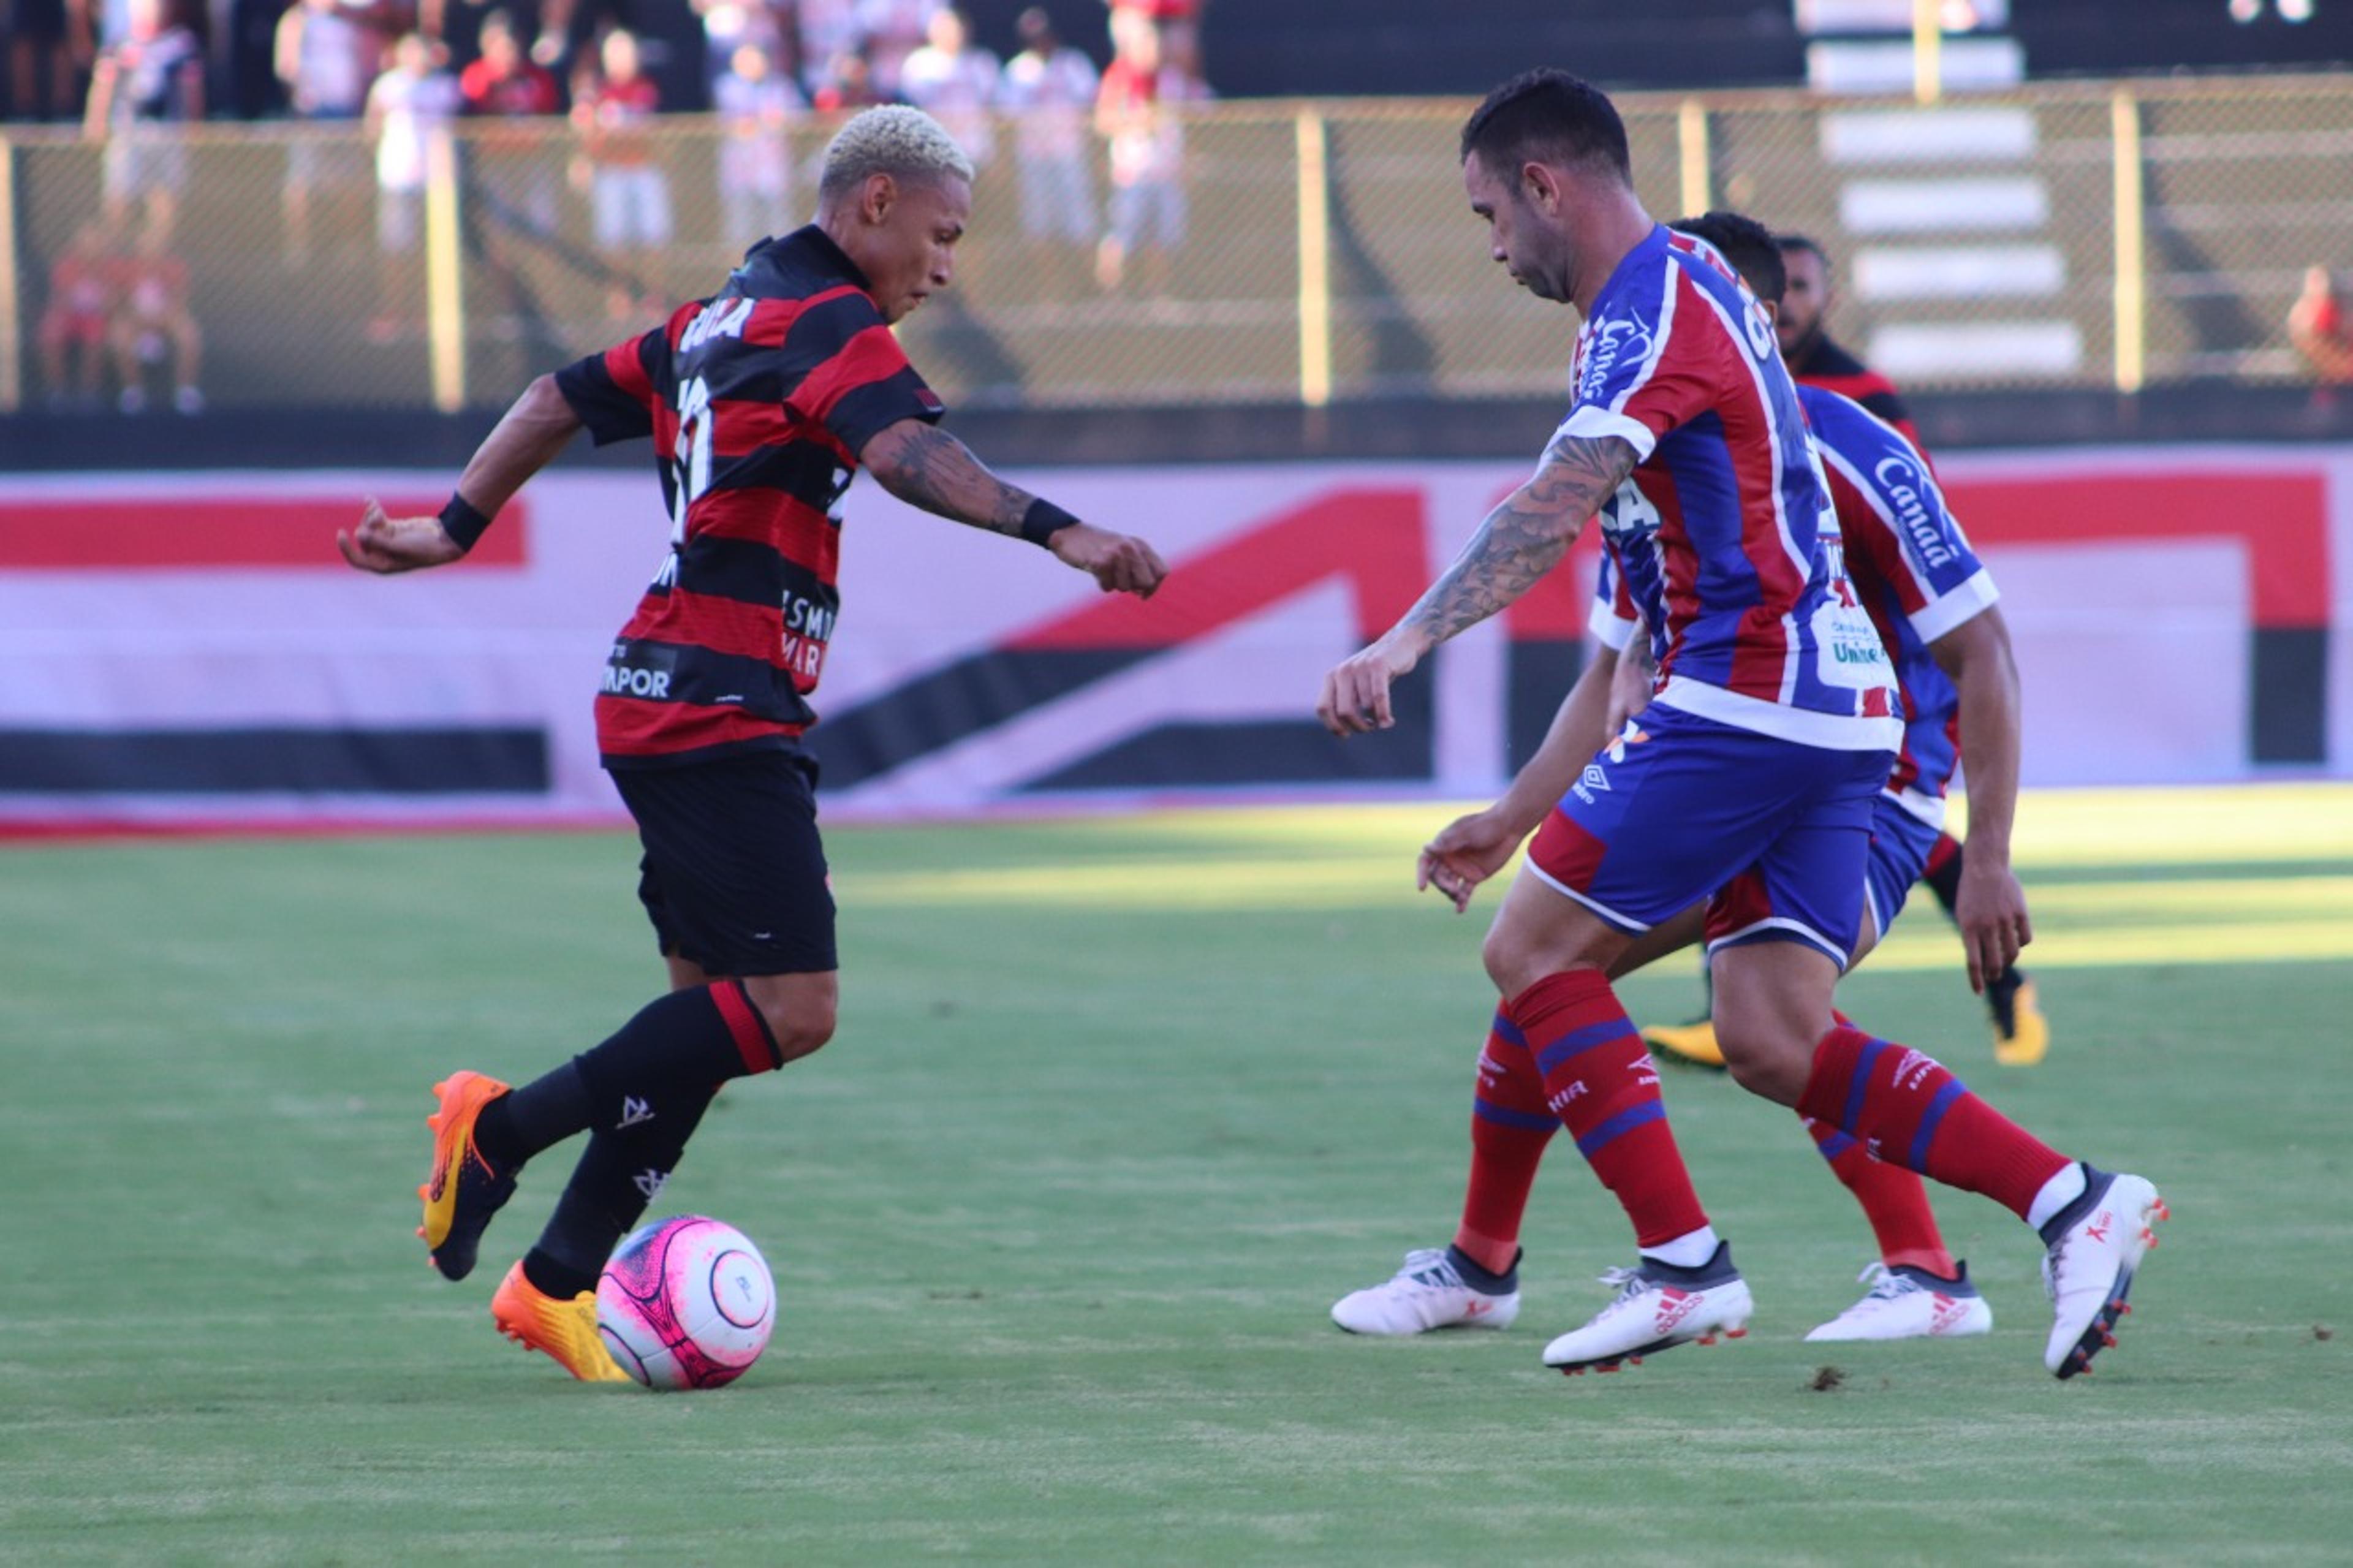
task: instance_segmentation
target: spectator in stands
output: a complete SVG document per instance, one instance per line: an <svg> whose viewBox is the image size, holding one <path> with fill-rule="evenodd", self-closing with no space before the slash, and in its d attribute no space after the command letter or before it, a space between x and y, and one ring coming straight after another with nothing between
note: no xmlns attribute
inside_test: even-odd
<svg viewBox="0 0 2353 1568"><path fill-rule="evenodd" d="M133 219L132 206L144 203L144 226L169 235L186 177L186 153L180 126L204 114L204 72L201 47L192 31L170 18L164 0L129 0L124 36L99 53L85 116L85 134L106 142L102 184L109 220L120 226Z"/></svg>
<svg viewBox="0 0 2353 1568"><path fill-rule="evenodd" d="M493 249L500 248L510 233L543 236L554 232L558 220L556 175L545 152L546 130L540 122L560 112L561 93L554 75L525 54L522 36L509 12L494 8L481 18L478 35L481 56L460 73L459 89L465 115L489 122L469 142L475 188L487 221L483 228Z"/></svg>
<svg viewBox="0 0 2353 1568"><path fill-rule="evenodd" d="M1097 249L1097 282L1106 291L1121 288L1132 261L1141 261L1145 291L1155 295L1166 292L1170 256L1184 244L1188 214L1184 180L1185 147L1182 105L1201 92L1197 81L1166 54L1159 26L1141 9L1116 9L1112 14L1114 57L1102 76L1096 112L1096 127L1108 143L1111 188L1109 228Z"/></svg>
<svg viewBox="0 0 2353 1568"><path fill-rule="evenodd" d="M418 0L417 29L438 45L445 63L466 68L480 59L489 47L483 36L495 16L519 48L526 49L539 31L541 8L535 0Z"/></svg>
<svg viewBox="0 0 2353 1568"><path fill-rule="evenodd" d="M121 262L112 252L110 233L102 218L85 221L51 264L47 299L36 331L47 400L53 407L93 409L99 405L101 382L111 345L111 336Z"/></svg>
<svg viewBox="0 0 2353 1568"><path fill-rule="evenodd" d="M554 235L559 221L559 162L550 144L560 110L560 90L553 75L525 54L524 38L509 12L495 8L481 16L476 36L482 53L459 74L459 90L465 115L480 123L465 142L469 232L480 237L488 276L504 309L489 319L491 336L520 337L533 309L522 270L522 248Z"/></svg>
<svg viewBox="0 0 2353 1568"><path fill-rule="evenodd" d="M0 35L7 40L10 95L8 117L22 120L67 119L75 114L74 94L79 69L90 60L90 41L87 0L0 0Z"/></svg>
<svg viewBox="0 0 2353 1568"><path fill-rule="evenodd" d="M1787 275L1787 287L1777 321L1777 331L1787 367L1796 380L1829 389L1857 402L1918 446L1920 440L1905 403L1892 383L1827 335L1825 318L1835 298L1831 264L1820 244L1806 236L1792 233L1777 237Z"/></svg>
<svg viewBox="0 0 2353 1568"><path fill-rule="evenodd" d="M643 70L636 34L617 27L606 36L599 49L600 69L590 75L576 93L573 118L581 133L592 200L595 246L617 270L608 290L608 310L617 319L642 313L642 299L650 293L654 271L673 237L670 197L666 171L655 161L649 132L660 105L659 89Z"/></svg>
<svg viewBox="0 0 2353 1568"><path fill-rule="evenodd" d="M111 331L117 375L121 386L118 405L125 414L139 414L148 407L147 384L152 371L167 366L174 388L173 405L184 416L201 413L205 402L198 388L202 338L191 309L188 274L185 263L171 251L167 228L152 221L141 234L132 256L122 263Z"/></svg>
<svg viewBox="0 0 2353 1568"><path fill-rule="evenodd" d="M633 0L542 0L539 34L528 51L534 61L554 72L576 98L585 79L593 76L601 37L610 29L632 25ZM646 7L650 15L670 14L671 19L691 19L691 14L676 0L662 0L661 5Z"/></svg>
<svg viewBox="0 0 2353 1568"><path fill-rule="evenodd" d="M801 83L814 103L817 92L825 85L828 68L838 56L856 50L861 37L858 20L859 0L797 0L794 7L795 66Z"/></svg>
<svg viewBox="0 0 2353 1568"><path fill-rule="evenodd" d="M1124 12L1143 16L1155 24L1161 35L1164 57L1188 61L1195 75L1198 75L1200 16L1205 0L1104 0L1111 12L1114 36L1120 24L1119 14Z"/></svg>
<svg viewBox="0 0 2353 1568"><path fill-rule="evenodd" d="M1033 245L1080 247L1093 244L1099 231L1089 156L1086 117L1099 92L1099 75L1087 55L1060 40L1047 10L1035 5L1021 13L1016 25L1023 48L1005 66L998 100L1014 117L1024 235Z"/></svg>
<svg viewBox="0 0 2353 1568"><path fill-rule="evenodd" d="M723 237L732 250L745 251L760 238L796 227L793 207L793 158L787 133L809 105L797 86L760 44L739 44L727 71L712 88L722 136L716 161Z"/></svg>
<svg viewBox="0 0 2353 1568"><path fill-rule="evenodd" d="M2290 340L2318 379L2315 403L2321 406L2334 405L2336 387L2353 386L2353 333L2348 331L2333 275L2326 267L2315 266L2306 270L2301 293L2292 306L2286 321Z"/></svg>
<svg viewBox="0 0 2353 1568"><path fill-rule="evenodd" d="M793 62L798 41L792 0L691 0L693 9L701 16L705 46L704 58L715 110L718 83L732 70L737 50L747 44L758 46L773 69L797 76Z"/></svg>
<svg viewBox="0 0 2353 1568"><path fill-rule="evenodd" d="M343 0L298 0L282 16L275 34L273 61L276 78L283 84L292 113L301 120L322 124L357 120L364 109L380 45L362 9ZM298 132L288 147L282 194L289 258L299 265L309 258L312 194L322 185L332 191L349 188L338 163L344 153L344 139L339 135Z"/></svg>
<svg viewBox="0 0 2353 1568"><path fill-rule="evenodd" d="M378 190L377 233L382 263L380 310L368 329L371 339L384 343L398 337L403 328L402 301L415 293L402 286L422 274L410 259L423 233L423 206L432 147L443 141L462 103L458 82L439 68L433 45L421 34L409 33L395 45L392 66L372 86L364 113L367 132L375 147Z"/></svg>
<svg viewBox="0 0 2353 1568"><path fill-rule="evenodd" d="M994 53L971 44L967 17L954 6L944 6L931 16L925 45L907 56L900 69L899 94L907 102L926 110L947 130L979 172L993 160L996 142L990 114L997 97L1002 66Z"/></svg>
<svg viewBox="0 0 2353 1568"><path fill-rule="evenodd" d="M927 42L934 16L946 7L946 0L860 0L857 15L859 33L870 68L874 87L886 101L902 97L902 71L905 60Z"/></svg>
<svg viewBox="0 0 2353 1568"><path fill-rule="evenodd" d="M874 84L871 67L864 49L855 47L836 54L828 60L811 96L814 108L822 112L845 114L889 101Z"/></svg>

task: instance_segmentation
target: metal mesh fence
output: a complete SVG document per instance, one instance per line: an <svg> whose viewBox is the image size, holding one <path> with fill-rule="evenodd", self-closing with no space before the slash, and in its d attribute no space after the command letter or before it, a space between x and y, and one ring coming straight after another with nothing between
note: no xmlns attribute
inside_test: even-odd
<svg viewBox="0 0 2353 1568"><path fill-rule="evenodd" d="M752 238L806 217L828 125L805 121L781 142L729 137L716 121L681 116L650 134L649 161L628 170L592 164L564 121L468 123L432 158L423 189L385 190L357 127L204 124L105 144L51 132L12 135L0 163L0 407L89 399L111 409L130 383L159 399L185 378L213 407L498 405L538 370L638 330L669 301L709 291ZM2302 374L2283 323L2307 265L2353 263L2353 79L2274 77L2206 83L2073 84L1931 106L1765 95L1623 100L1641 195L1663 217L1705 199L1819 237L1838 263L1833 331L1909 387L2113 386L2204 377L2280 380ZM1485 257L1483 227L1466 211L1453 152L1464 103L1438 101L1206 104L1187 114L1181 177L1145 191L1113 186L1092 136L1071 161L1039 154L1016 125L998 125L955 288L903 326L912 354L955 403L1046 407L1555 392L1573 323L1515 289ZM1115 279L1106 271L1105 234L1126 239Z"/></svg>

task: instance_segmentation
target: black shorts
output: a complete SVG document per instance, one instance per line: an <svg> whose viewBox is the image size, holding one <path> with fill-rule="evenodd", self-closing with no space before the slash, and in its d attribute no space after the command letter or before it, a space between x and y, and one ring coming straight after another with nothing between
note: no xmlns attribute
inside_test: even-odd
<svg viewBox="0 0 2353 1568"><path fill-rule="evenodd" d="M638 826L644 850L639 893L664 954L686 958L714 977L831 972L838 968L834 905L816 817L816 761L796 751L766 751L671 768L615 770L611 775Z"/></svg>

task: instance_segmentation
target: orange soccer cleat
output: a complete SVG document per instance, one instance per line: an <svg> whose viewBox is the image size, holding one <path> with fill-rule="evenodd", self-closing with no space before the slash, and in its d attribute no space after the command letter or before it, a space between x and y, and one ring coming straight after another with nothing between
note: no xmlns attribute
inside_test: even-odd
<svg viewBox="0 0 2353 1568"><path fill-rule="evenodd" d="M480 1237L491 1217L516 1190L514 1173L495 1171L474 1144L474 1129L481 1109L509 1090L507 1085L480 1073L459 1071L433 1088L440 1107L427 1121L435 1140L429 1180L417 1190L425 1208L417 1235L427 1242L431 1263L447 1279L462 1280L474 1267Z"/></svg>
<svg viewBox="0 0 2353 1568"><path fill-rule="evenodd" d="M511 1268L492 1298L491 1313L501 1333L527 1348L548 1354L577 1379L589 1382L626 1382L630 1380L605 1347L597 1328L595 1293L586 1291L567 1300L543 1294L529 1282L519 1261Z"/></svg>

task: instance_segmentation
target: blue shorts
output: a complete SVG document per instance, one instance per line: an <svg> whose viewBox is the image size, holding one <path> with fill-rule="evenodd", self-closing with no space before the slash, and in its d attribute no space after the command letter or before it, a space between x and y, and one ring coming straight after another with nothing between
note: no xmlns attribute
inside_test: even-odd
<svg viewBox="0 0 2353 1568"><path fill-rule="evenodd" d="M1866 896L1878 937L1884 938L1902 911L1911 890L1924 873L1942 830L1921 820L1883 793L1874 803L1873 842L1869 859Z"/></svg>
<svg viewBox="0 0 2353 1568"><path fill-rule="evenodd" d="M1843 968L1858 940L1873 811L1893 760L1888 752L1830 750L1771 737L1653 703L1593 760L1541 826L1528 852L1531 872L1620 931L1636 935L1707 899L1709 948L1757 941L1800 941L1820 948Z"/></svg>
<svg viewBox="0 0 2353 1568"><path fill-rule="evenodd" d="M817 823L815 760L797 751L767 750L675 767L615 769L609 773L638 826L643 850L639 894L663 953L688 959L713 978L836 971L834 900Z"/></svg>

